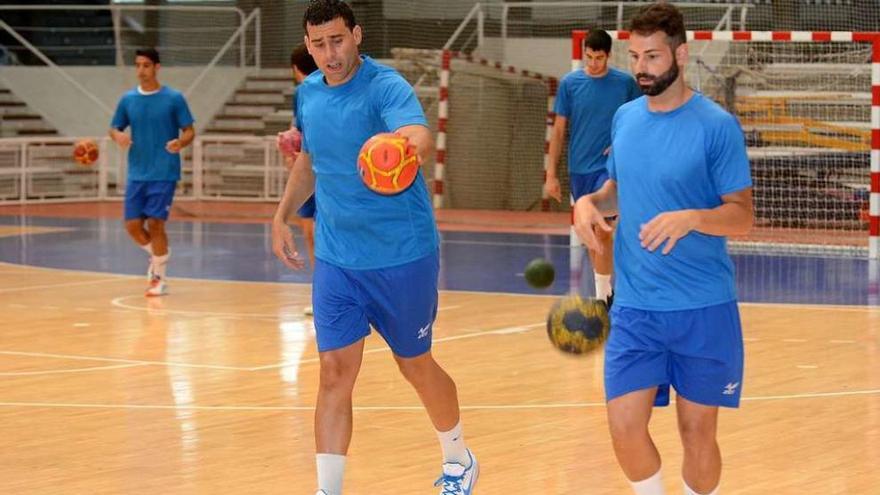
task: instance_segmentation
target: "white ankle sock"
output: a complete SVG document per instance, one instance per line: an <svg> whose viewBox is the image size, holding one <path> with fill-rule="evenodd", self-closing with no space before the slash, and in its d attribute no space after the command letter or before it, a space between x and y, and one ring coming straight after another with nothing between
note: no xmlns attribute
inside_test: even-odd
<svg viewBox="0 0 880 495"><path fill-rule="evenodd" d="M139 245L140 248L144 250L151 256L153 256L152 243L148 243L143 245Z"/></svg>
<svg viewBox="0 0 880 495"><path fill-rule="evenodd" d="M608 296L610 296L612 292L611 278L611 274L603 275L605 274L599 274L594 272L595 287L596 297L597 300L607 300Z"/></svg>
<svg viewBox="0 0 880 495"><path fill-rule="evenodd" d="M318 484L318 489L323 490L329 495L341 495L343 483L346 456L335 454L326 454L318 453L316 457Z"/></svg>
<svg viewBox="0 0 880 495"><path fill-rule="evenodd" d="M690 488L686 481L682 480L683 484L684 491L684 495L718 495L719 491L719 486L721 485L715 487L712 491L706 494L701 494Z"/></svg>
<svg viewBox="0 0 880 495"><path fill-rule="evenodd" d="M658 470L656 473L647 479L635 482L629 481L636 495L665 495L665 491L663 486L662 479L661 470Z"/></svg>
<svg viewBox="0 0 880 495"><path fill-rule="evenodd" d="M461 464L469 468L470 459L467 453L467 448L463 437L461 420L457 425L447 432L443 432L437 431L438 438L441 444L441 448L443 453L444 462L452 462Z"/></svg>
<svg viewBox="0 0 880 495"><path fill-rule="evenodd" d="M153 255L151 259L154 274L165 280L166 275L167 263L170 256L170 249L165 255L159 256Z"/></svg>

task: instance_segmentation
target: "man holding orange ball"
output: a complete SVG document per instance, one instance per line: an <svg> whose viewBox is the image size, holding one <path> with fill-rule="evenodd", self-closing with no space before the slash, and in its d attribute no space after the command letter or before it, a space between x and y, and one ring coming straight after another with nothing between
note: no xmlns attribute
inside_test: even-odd
<svg viewBox="0 0 880 495"><path fill-rule="evenodd" d="M170 253L165 226L170 210L181 169L179 153L195 139L194 120L184 97L180 92L158 83L159 55L154 48L136 50L135 64L139 85L122 96L112 120L109 135L123 149L128 149L128 173L125 196L125 226L131 238L150 255L146 296L160 296L167 294L166 269ZM131 126L131 136L123 132Z"/></svg>
<svg viewBox="0 0 880 495"><path fill-rule="evenodd" d="M437 432L443 455L442 477L435 483L444 495L472 495L479 467L463 439L456 387L449 375L436 363L431 354L432 328L438 304L439 238L425 181L418 173L411 184L395 194L380 194L366 186L358 171L359 154L364 143L375 134L393 132L407 140L401 160L413 152L423 161L434 146L424 113L412 88L396 71L358 54L362 33L348 4L338 0L312 0L304 13L305 42L320 70L307 77L298 89L296 119L303 136L302 149L295 162L272 226L273 253L288 267L299 270L305 263L299 256L285 218L314 192L317 204L313 290L314 321L321 368L315 419L318 495L340 495L352 427L352 391L362 360L365 339L372 325L387 342L404 377L414 386Z"/></svg>

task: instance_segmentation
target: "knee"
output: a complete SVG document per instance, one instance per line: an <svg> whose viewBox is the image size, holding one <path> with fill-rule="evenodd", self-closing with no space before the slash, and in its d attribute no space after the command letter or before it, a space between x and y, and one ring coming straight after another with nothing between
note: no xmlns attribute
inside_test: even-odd
<svg viewBox="0 0 880 495"><path fill-rule="evenodd" d="M125 222L125 227L127 232L132 235L136 234L140 234L143 230L143 222L140 220L129 220Z"/></svg>
<svg viewBox="0 0 880 495"><path fill-rule="evenodd" d="M617 444L624 444L648 435L648 426L647 422L633 415L623 414L609 415L609 427L612 439Z"/></svg>
<svg viewBox="0 0 880 495"><path fill-rule="evenodd" d="M340 359L326 358L322 357L320 369L320 387L325 391L341 391L353 389L354 384L357 374L357 367Z"/></svg>
<svg viewBox="0 0 880 495"><path fill-rule="evenodd" d="M703 451L714 447L716 439L715 438L716 434L714 424L710 422L695 420L679 420L679 428L682 444L685 450L693 452Z"/></svg>
<svg viewBox="0 0 880 495"><path fill-rule="evenodd" d="M164 234L164 221L158 219L152 218L148 218L146 224L147 222L147 229L151 235Z"/></svg>
<svg viewBox="0 0 880 495"><path fill-rule="evenodd" d="M429 354L413 358L398 358L396 359L400 372L408 382L417 387L427 380L436 365L432 358Z"/></svg>

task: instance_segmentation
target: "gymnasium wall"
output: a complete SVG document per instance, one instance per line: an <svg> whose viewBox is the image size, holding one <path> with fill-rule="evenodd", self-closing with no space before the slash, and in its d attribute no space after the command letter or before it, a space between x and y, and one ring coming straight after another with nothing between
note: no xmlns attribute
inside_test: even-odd
<svg viewBox="0 0 880 495"><path fill-rule="evenodd" d="M49 67L5 66L0 72L0 81L29 106L39 113L63 135L72 136L105 135L112 116ZM187 99L196 121L196 129L201 130L222 107L244 79L249 69L216 67L203 79ZM63 69L75 80L100 99L112 112L122 94L137 84L134 69L128 67L123 73L114 67L68 67ZM159 78L162 83L183 91L197 78L203 67L167 67L160 69Z"/></svg>

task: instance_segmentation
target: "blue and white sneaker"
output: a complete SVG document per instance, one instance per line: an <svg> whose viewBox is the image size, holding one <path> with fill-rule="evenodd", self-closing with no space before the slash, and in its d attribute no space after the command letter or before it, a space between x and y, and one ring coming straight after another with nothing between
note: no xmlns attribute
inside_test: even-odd
<svg viewBox="0 0 880 495"><path fill-rule="evenodd" d="M469 448L467 452L470 459L470 465L467 467L458 463L444 463L442 467L443 473L439 479L434 484L435 487L441 487L440 495L471 495L479 475L479 467L477 462Z"/></svg>

